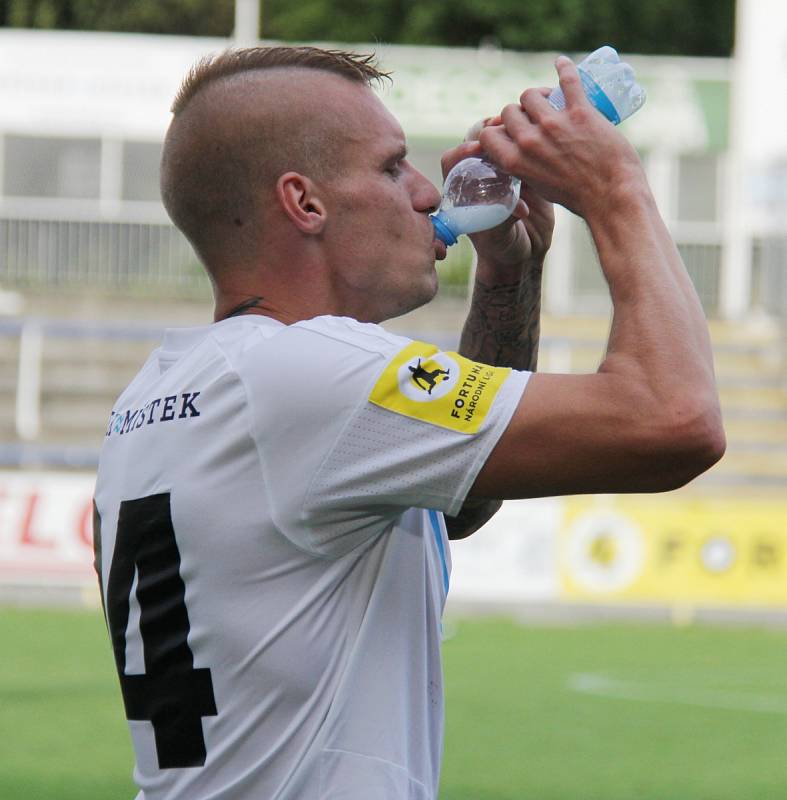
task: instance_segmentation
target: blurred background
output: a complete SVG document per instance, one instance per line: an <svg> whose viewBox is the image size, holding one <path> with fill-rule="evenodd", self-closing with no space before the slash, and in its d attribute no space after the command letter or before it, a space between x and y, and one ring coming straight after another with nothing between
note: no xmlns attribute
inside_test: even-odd
<svg viewBox="0 0 787 800"><path fill-rule="evenodd" d="M580 58L605 42L616 47L648 91L648 103L621 127L640 152L661 211L672 232L710 320L728 443L725 459L689 487L665 495L555 498L508 503L482 533L456 545L445 644L449 715L443 793L445 800L544 798L787 798L787 661L783 632L787 609L787 13L785 0L529 0L367 0L362 4L345 0L0 0L0 641L0 798L111 798L132 796L129 747L92 569L91 499L98 453L114 399L157 343L165 326L205 324L213 318L209 285L189 245L169 221L158 198L158 162L172 98L188 67L201 56L233 44L307 42L375 52L394 80L380 95L405 128L415 165L440 185L439 157L478 119L496 113L529 86L553 85L556 53ZM594 371L602 357L611 307L585 223L559 208L555 241L547 262L540 371ZM473 267L472 248L463 240L440 266L441 290L433 304L386 325L398 332L453 348L458 340Z"/></svg>

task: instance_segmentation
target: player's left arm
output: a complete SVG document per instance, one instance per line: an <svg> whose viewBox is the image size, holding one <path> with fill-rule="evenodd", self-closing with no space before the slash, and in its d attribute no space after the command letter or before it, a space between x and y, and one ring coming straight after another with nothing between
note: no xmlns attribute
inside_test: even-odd
<svg viewBox="0 0 787 800"><path fill-rule="evenodd" d="M554 224L554 212L551 204L523 184L520 201L511 218L494 229L471 236L478 258L471 306L461 335L459 351L463 356L491 365L531 371L536 370L540 334L540 311L543 262L551 243ZM445 517L449 539L465 538L479 529L500 509L501 502L468 499L456 517ZM462 158L480 154L478 142L468 142L445 153L442 165L445 173Z"/></svg>

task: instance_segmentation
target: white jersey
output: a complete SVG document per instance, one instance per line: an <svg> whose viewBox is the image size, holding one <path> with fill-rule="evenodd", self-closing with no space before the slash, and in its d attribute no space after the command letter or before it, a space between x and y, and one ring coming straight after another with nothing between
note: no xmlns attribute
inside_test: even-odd
<svg viewBox="0 0 787 800"><path fill-rule="evenodd" d="M442 512L457 514L477 474L511 417L529 374L489 367L348 319L323 317L287 326L263 316L243 316L198 329L171 330L114 407L102 451L96 490L96 561L136 759L139 800L435 800L442 744L442 681L439 642L440 618L449 583L450 556Z"/></svg>

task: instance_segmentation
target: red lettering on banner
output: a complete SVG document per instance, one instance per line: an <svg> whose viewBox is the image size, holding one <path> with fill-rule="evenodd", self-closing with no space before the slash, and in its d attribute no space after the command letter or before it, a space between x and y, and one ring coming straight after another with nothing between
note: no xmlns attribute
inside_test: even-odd
<svg viewBox="0 0 787 800"><path fill-rule="evenodd" d="M36 537L34 527L35 515L39 500L39 494L36 491L27 497L27 499L20 530L20 544L28 546L46 548L51 548L55 546L55 543L49 540L43 540Z"/></svg>

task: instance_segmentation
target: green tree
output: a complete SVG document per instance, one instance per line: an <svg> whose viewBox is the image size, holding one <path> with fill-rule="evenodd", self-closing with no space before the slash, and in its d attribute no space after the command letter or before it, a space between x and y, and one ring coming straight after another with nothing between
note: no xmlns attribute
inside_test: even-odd
<svg viewBox="0 0 787 800"><path fill-rule="evenodd" d="M348 0L303 0L295 5L289 0L265 0L265 35L273 38L306 40L369 41L475 47L483 40L497 41L502 47L518 50L584 52L602 43L611 43L624 52L727 56L732 50L735 0L626 0L595 0L591 5L584 0L483 0L451 0L366 0L363 14L358 14L357 4Z"/></svg>
<svg viewBox="0 0 787 800"><path fill-rule="evenodd" d="M474 47L484 40L496 41L504 48L531 51L551 50L578 53L587 51L602 43L610 43L625 52L726 56L732 51L735 0L596 0L591 4L583 0L432 0L365 0L361 11L356 0L262 0L262 36L287 41L386 42ZM4 26L230 36L234 21L234 0L0 0L0 23Z"/></svg>
<svg viewBox="0 0 787 800"><path fill-rule="evenodd" d="M268 38L297 41L334 41L341 42L400 41L399 32L402 19L411 4L408 0L364 0L363 10L360 14L357 0L300 0L296 3L289 0L262 0L264 4L263 13L264 37Z"/></svg>
<svg viewBox="0 0 787 800"><path fill-rule="evenodd" d="M483 4L470 0L457 0L451 3L413 3L402 30L404 37L413 42L465 46L475 46L482 40L497 41L502 47L520 50L546 50L565 49L572 32L580 25L588 4L580 0L543 0L539 3L525 2L518 0L487 0Z"/></svg>
<svg viewBox="0 0 787 800"><path fill-rule="evenodd" d="M36 28L46 28L220 36L230 36L234 20L234 0L4 0L0 13L4 12L2 22L5 26Z"/></svg>

